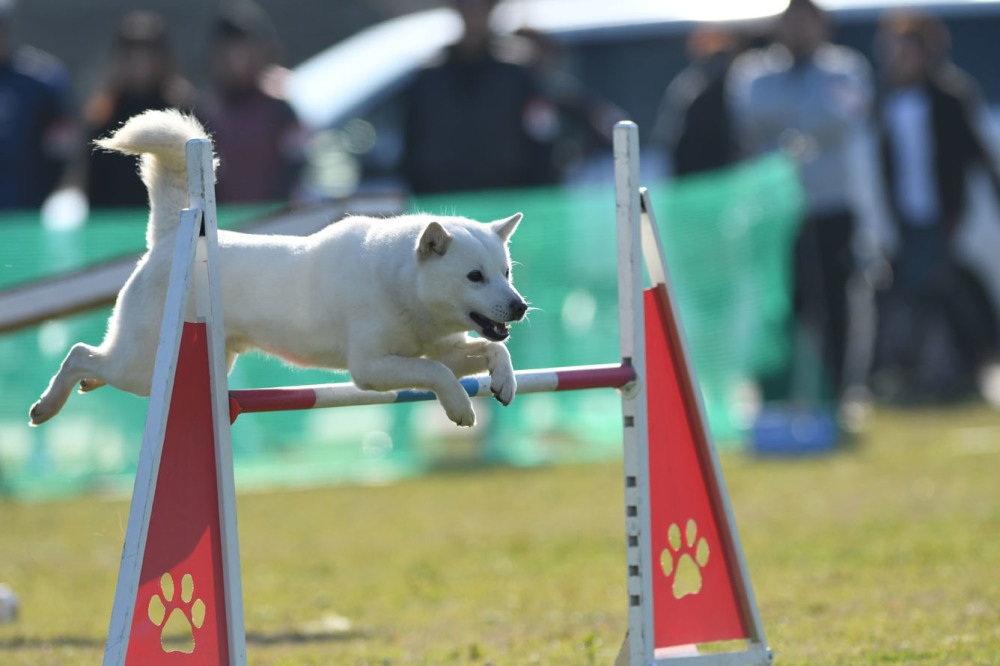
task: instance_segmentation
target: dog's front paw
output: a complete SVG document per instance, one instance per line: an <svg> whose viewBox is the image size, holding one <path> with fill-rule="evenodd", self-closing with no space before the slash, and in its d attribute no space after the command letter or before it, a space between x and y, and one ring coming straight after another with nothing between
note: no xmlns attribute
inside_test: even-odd
<svg viewBox="0 0 1000 666"><path fill-rule="evenodd" d="M441 399L441 402L449 419L459 426L468 427L474 426L476 421L476 416L472 406L472 402L467 395L463 394L461 396L464 400L455 399L447 401Z"/></svg>
<svg viewBox="0 0 1000 666"><path fill-rule="evenodd" d="M509 405L512 401L516 393L517 385L516 379L512 369L505 369L496 371L492 375L490 389L496 399L505 406Z"/></svg>

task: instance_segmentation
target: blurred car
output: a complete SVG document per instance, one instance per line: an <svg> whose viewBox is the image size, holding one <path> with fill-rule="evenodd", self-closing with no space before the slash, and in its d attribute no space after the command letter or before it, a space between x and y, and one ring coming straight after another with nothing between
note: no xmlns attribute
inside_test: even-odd
<svg viewBox="0 0 1000 666"><path fill-rule="evenodd" d="M376 188L404 186L397 176L403 148L402 132L406 85L423 66L460 38L463 26L455 9L440 8L407 15L379 24L316 55L293 70L288 83L289 100L308 127L316 132L309 150L309 187L320 196L337 196L356 187ZM502 37L510 37L519 30L528 27L560 49L561 66L583 85L628 111L641 128L652 123L663 91L672 76L685 64L684 38L697 21L710 18L710 12L682 9L660 2L626 2L612 8L607 3L588 0L513 0L499 4L492 16L493 29ZM782 0L766 0L754 11L726 11L726 19L748 21L776 12ZM516 51L521 45L509 38L507 46ZM746 3L727 3L737 8ZM622 70L633 75L621 77Z"/></svg>
<svg viewBox="0 0 1000 666"><path fill-rule="evenodd" d="M463 26L452 8L440 8L407 15L379 24L327 49L293 69L288 84L289 100L314 135L309 150L309 188L317 196L340 196L360 188L404 187L398 175L403 146L402 131L406 85L418 70L459 38ZM498 5L492 18L496 33L508 37L527 27L560 49L560 67L588 89L619 106L640 128L641 137L649 137L663 93L671 79L686 65L685 41L694 27L706 21L725 24L745 34L759 35L767 28L767 19L783 9L784 0L703 0L697 3L666 3L659 0L627 0L616 4L597 0L509 0ZM874 59L874 40L879 14L889 7L916 7L944 18L953 33L953 59L979 82L991 107L1000 109L1000 77L988 55L996 50L995 35L1000 34L1000 2L969 1L831 0L822 3L833 15L836 41L852 46ZM588 144L589 151L606 152L606 147Z"/></svg>

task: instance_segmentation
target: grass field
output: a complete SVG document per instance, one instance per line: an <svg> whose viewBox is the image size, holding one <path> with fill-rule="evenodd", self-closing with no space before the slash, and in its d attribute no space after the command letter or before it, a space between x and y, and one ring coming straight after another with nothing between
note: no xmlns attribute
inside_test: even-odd
<svg viewBox="0 0 1000 666"><path fill-rule="evenodd" d="M253 664L611 664L625 630L622 486L619 464L597 464L532 470L495 469L443 474L381 487L341 487L239 496L239 510L249 662ZM861 441L832 456L799 460L758 460L738 454L723 455L723 463L765 628L779 664L1000 664L1000 414L971 408L947 411L879 412ZM0 664L79 664L100 662L128 508L126 502L86 498L67 502L1 505L0 580L12 584L22 603L18 621L0 626Z"/></svg>

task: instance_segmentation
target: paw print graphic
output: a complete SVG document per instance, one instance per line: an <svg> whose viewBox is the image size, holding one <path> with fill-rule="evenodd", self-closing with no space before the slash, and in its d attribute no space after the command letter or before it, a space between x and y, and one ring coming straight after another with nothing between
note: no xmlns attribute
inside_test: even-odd
<svg viewBox="0 0 1000 666"><path fill-rule="evenodd" d="M698 594L702 586L702 570L709 561L709 545L703 537L698 538L697 523L692 519L688 519L685 531L682 539L681 527L675 523L668 528L668 547L661 552L660 561L664 575L672 580L672 591L675 598L680 599L685 596Z"/></svg>
<svg viewBox="0 0 1000 666"><path fill-rule="evenodd" d="M174 652L193 653L195 646L193 630L201 628L205 620L206 606L200 598L194 599L194 581L191 574L184 574L181 580L179 597L175 599L175 584L170 572L163 574L160 580L160 592L153 595L149 602L148 613L149 619L161 630L161 646L165 652Z"/></svg>

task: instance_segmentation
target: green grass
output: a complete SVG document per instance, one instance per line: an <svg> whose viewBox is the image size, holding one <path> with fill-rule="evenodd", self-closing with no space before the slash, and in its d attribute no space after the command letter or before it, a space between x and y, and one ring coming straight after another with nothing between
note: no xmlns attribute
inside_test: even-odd
<svg viewBox="0 0 1000 666"><path fill-rule="evenodd" d="M239 496L239 515L250 664L611 664L625 630L622 486L619 464L601 464L530 470L496 469L437 475L384 487L343 487ZM880 412L863 440L833 456L798 460L762 460L729 453L723 463L765 628L779 664L1000 664L1000 415L976 408L950 411ZM127 512L126 502L86 498L67 502L0 504L0 579L14 586L22 605L18 621L0 627L0 664L99 663L107 626Z"/></svg>

